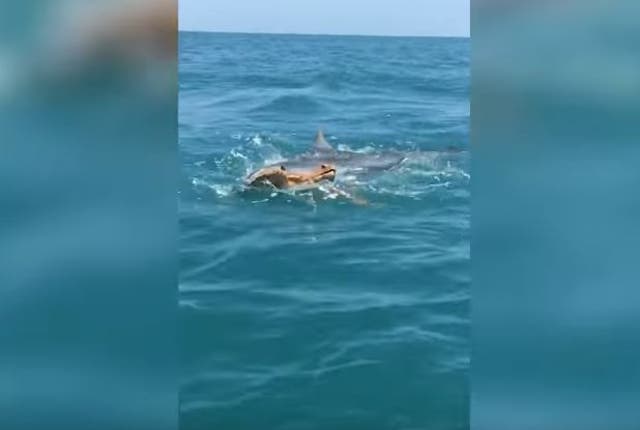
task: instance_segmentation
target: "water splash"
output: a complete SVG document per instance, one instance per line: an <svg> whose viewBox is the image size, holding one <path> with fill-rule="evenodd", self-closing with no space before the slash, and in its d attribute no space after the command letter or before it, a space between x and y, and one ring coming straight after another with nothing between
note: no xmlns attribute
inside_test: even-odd
<svg viewBox="0 0 640 430"><path fill-rule="evenodd" d="M436 192L441 192L467 186L472 178L467 170L468 154L436 151L412 151L407 153L406 160L398 167L377 176L363 177L357 174L339 175L332 187L320 187L313 193L309 193L304 190L268 190L264 192L256 191L261 198L252 198L252 203L260 204L281 198L285 193L288 199L307 203L316 208L319 201L335 201L356 194L366 195L366 199L373 201L384 196L388 196L418 200L424 199ZM206 163L201 161L194 163L198 170L192 181L194 188L199 189L204 188L214 192L217 198L235 198L243 189L243 178L260 167L277 163L285 159L283 152L267 134L242 135L233 133L232 140L242 140L242 144L234 147L221 157L215 158L212 162L218 172L208 171ZM336 147L342 151L371 154L381 151L375 144L354 148L345 144L340 144Z"/></svg>

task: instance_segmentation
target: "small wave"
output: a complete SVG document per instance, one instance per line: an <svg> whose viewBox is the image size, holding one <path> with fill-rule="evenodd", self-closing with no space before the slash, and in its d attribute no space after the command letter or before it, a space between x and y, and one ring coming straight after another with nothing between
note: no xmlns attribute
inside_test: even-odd
<svg viewBox="0 0 640 430"><path fill-rule="evenodd" d="M247 74L236 77L236 81L241 87L275 89L276 88L283 89L303 89L308 87L309 83L300 79L286 78L279 76L274 76L255 74Z"/></svg>

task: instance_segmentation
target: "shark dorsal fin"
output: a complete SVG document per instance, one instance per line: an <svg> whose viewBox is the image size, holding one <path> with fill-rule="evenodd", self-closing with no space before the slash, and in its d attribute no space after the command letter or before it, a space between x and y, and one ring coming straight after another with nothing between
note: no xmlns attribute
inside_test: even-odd
<svg viewBox="0 0 640 430"><path fill-rule="evenodd" d="M321 129L319 129L317 133L313 147L314 151L334 151L334 148L327 142Z"/></svg>

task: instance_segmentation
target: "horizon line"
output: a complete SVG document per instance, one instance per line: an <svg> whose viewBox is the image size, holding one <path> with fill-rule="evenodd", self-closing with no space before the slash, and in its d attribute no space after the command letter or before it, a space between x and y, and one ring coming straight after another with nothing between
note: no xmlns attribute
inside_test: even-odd
<svg viewBox="0 0 640 430"><path fill-rule="evenodd" d="M179 27L178 32L205 33L227 34L248 35L280 35L303 36L330 36L353 37L378 37L401 38L452 38L471 39L470 35L466 36L458 35L409 35L387 34L383 35L379 34L359 34L351 33L353 34L339 33L306 33L284 32L266 32L260 31L256 32L244 31L225 31L207 30L185 29L180 29Z"/></svg>

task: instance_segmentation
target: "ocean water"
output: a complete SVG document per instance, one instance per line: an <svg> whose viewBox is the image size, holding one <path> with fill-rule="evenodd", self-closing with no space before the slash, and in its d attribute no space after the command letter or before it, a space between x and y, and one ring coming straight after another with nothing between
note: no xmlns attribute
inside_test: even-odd
<svg viewBox="0 0 640 430"><path fill-rule="evenodd" d="M179 55L179 146L181 169L179 189L180 273L179 285L181 365L180 386L180 425L181 429L250 430L304 430L469 429L470 284L469 40L450 38L406 38L180 33ZM338 176L335 185L369 202L365 206L323 190L288 193L245 190L242 179L255 168L307 152L319 127L336 148L371 154L400 150L408 158L400 167L375 174Z"/></svg>

